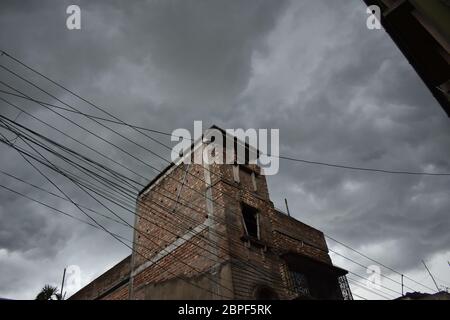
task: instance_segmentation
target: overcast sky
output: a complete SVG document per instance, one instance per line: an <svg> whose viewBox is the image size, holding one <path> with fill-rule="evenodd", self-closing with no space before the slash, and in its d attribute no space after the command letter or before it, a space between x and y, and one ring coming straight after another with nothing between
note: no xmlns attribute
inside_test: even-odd
<svg viewBox="0 0 450 320"><path fill-rule="evenodd" d="M280 128L281 154L310 160L384 169L436 172L450 172L450 120L384 30L367 30L365 7L362 0L230 1L195 0L111 1L16 1L2 0L0 4L0 49L4 50L105 108L122 119L141 126L170 132L177 128L193 129L193 120L203 120L206 127L215 124L225 128ZM281 161L279 174L268 178L272 199L277 207L284 207L284 197L288 199L291 213L297 218L431 287L432 283L421 262L425 260L440 284L450 286L450 196L450 177L406 176L353 171ZM48 209L2 189L0 195L0 297L32 299L45 283L59 286L65 265L79 265L84 285L129 254L129 250L106 234L73 220L50 213ZM29 112L133 168L149 179L155 175L153 171L36 105L21 102ZM0 145L1 169L51 190L55 190L11 148ZM0 183L80 216L72 206L0 174ZM98 134L138 155L159 169L166 164L108 131L85 122ZM78 104L81 109L96 114L91 108L38 78L3 56L0 64L14 69L42 84L60 98ZM70 3L81 7L81 30L67 30L66 9ZM59 141L75 148L75 143L53 132L22 113L18 122L54 136ZM0 79L47 101L44 96L0 69ZM66 180L54 178L76 198L86 204L90 200ZM363 275L365 270L340 257L331 255L335 264ZM329 247L368 266L372 263L329 241ZM19 113L2 102L0 114L14 118ZM140 142L168 157L169 152L141 137ZM131 231L104 221L105 225L130 238ZM369 298L376 297L354 286L354 292ZM388 281L383 283L397 291L401 287ZM428 290L413 283L408 283L416 290Z"/></svg>

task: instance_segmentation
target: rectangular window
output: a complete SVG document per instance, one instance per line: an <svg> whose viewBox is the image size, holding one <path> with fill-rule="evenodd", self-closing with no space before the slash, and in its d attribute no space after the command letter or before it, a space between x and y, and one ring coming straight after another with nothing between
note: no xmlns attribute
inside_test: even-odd
<svg viewBox="0 0 450 320"><path fill-rule="evenodd" d="M259 239L258 217L258 213L257 209L252 207L245 204L242 204L242 211L244 223L244 225L247 235L254 238Z"/></svg>

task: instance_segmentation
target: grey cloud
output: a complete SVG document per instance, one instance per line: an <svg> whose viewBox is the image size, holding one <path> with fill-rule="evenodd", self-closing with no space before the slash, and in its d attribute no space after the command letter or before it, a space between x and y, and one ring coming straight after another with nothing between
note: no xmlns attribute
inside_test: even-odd
<svg viewBox="0 0 450 320"><path fill-rule="evenodd" d="M192 129L192 120L204 120L205 126L215 123L226 128L247 127L280 128L281 153L306 159L399 170L450 172L450 131L447 117L384 31L368 31L365 26L365 8L361 1L205 1L69 1L1 1L0 30L1 47L129 122L166 131L181 127ZM366 249L379 259L406 272L420 268L420 260L448 252L450 240L447 234L449 202L445 193L450 189L450 180L446 178L392 176L307 165L281 161L279 174L268 178L272 197L276 205L281 206L286 196L296 217L319 228L358 249ZM128 250L103 233L65 218L49 215L46 210L2 190L0 212L2 223L0 227L0 267L5 273L0 279L0 296L30 299L45 282L57 284L63 267L68 264L80 264L86 282L125 255ZM150 168L35 105L21 102L31 112L98 150L131 167L150 179L155 173ZM2 169L56 191L6 146L0 146ZM159 169L167 164L96 124L80 119L79 123ZM81 218L86 218L70 204L52 198L1 176L1 183L48 202ZM114 164L21 114L21 122L104 163ZM65 8L74 2L82 8L82 31L68 31L65 27ZM60 179L65 191L78 200L102 212L102 207L67 181ZM45 84L55 95L89 113L102 114L53 86ZM23 89L48 102L49 98L0 71L0 79ZM132 136L135 140L168 158L169 151L141 136ZM108 228L130 238L132 231L101 219ZM14 118L18 112L1 103L0 112ZM351 270L356 267L344 259L336 262ZM113 126L122 133L130 137L130 130ZM119 211L129 222L133 221L129 214ZM8 66L14 66L2 57L0 61ZM165 143L170 144L169 138L160 136ZM36 277L36 267L43 271Z"/></svg>

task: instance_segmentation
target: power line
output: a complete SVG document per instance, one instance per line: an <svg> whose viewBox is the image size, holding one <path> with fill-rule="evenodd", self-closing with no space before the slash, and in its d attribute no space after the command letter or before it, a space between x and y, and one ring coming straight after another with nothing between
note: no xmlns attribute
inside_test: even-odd
<svg viewBox="0 0 450 320"><path fill-rule="evenodd" d="M19 133L17 132L16 132L17 134ZM49 151L48 149L47 151ZM133 213L133 212L132 211L132 213Z"/></svg>
<svg viewBox="0 0 450 320"><path fill-rule="evenodd" d="M323 165L327 165L329 164L323 163L318 163ZM360 169L367 169L365 168L357 168ZM294 159L297 160L302 160L300 159ZM431 174L434 175L439 175L437 174ZM450 175L450 174L444 174L446 175ZM289 159L287 160L291 160L293 159ZM401 172L397 172L395 173L399 173ZM405 173L407 172L403 172L401 173ZM377 170L378 172L378 169L374 169ZM339 166L342 167L344 166ZM423 173L418 173L421 174ZM347 168L346 166L345 168ZM350 168L349 166L348 168ZM383 171L385 171L384 169ZM392 171L391 173L393 173Z"/></svg>
<svg viewBox="0 0 450 320"><path fill-rule="evenodd" d="M77 109L63 101L54 95L44 89L43 89L31 81L23 77L17 73L6 67L0 64L0 68L4 69L18 78L39 90L46 94L57 101L74 110L78 110ZM99 122L95 119L91 118L91 120L106 129L116 134L126 140L144 149L153 155L165 161L168 161L157 154L153 151L140 145L122 134L110 128ZM145 135L150 139L160 144L166 146L154 138L148 135ZM13 88L1 81L1 83L11 88ZM48 106L42 105L46 107ZM51 111L55 112L54 110ZM172 148L167 147L170 149Z"/></svg>
<svg viewBox="0 0 450 320"><path fill-rule="evenodd" d="M17 132L16 131L16 133L17 133Z"/></svg>
<svg viewBox="0 0 450 320"><path fill-rule="evenodd" d="M435 176L450 176L450 173L434 173L422 172L404 171L400 171L380 169L360 167L345 165L341 165L337 164L313 161L296 158L285 156L279 156L278 158L291 161L299 162L316 165L339 168L344 169L355 170L359 171L376 172L389 174L412 175Z"/></svg>
<svg viewBox="0 0 450 320"><path fill-rule="evenodd" d="M352 296L353 295L363 300L368 300L368 299L362 296L352 292Z"/></svg>
<svg viewBox="0 0 450 320"><path fill-rule="evenodd" d="M66 176L69 180L76 184L76 185L90 196L111 213L125 223L131 228L136 231L139 232L135 227L131 225L125 220L96 198L94 197L81 186L75 182L72 178ZM58 190L66 196L71 202L75 204L64 192L53 183L51 179L50 179L41 171L25 158L30 165L31 165L53 185L58 188ZM21 137L20 137L24 142L44 159L51 165L54 166L47 158L40 153L33 147L29 144ZM189 264L181 259L178 260L178 261L197 272L201 272ZM150 241L153 242L151 238L144 233L140 233L143 235ZM226 289L231 291L230 289L217 282L218 285ZM161 251L167 251L164 247ZM211 279L212 282L216 282L214 279ZM64 173L59 172L64 176ZM107 229L104 226L103 229ZM165 230L169 231L168 229Z"/></svg>
<svg viewBox="0 0 450 320"><path fill-rule="evenodd" d="M439 176L450 176L450 173L440 173L420 172L397 170L391 170L374 168L362 167L332 163L309 160L298 158L291 156L265 154L261 152L260 154L268 157L272 157L290 161L299 162L307 164L324 166L350 170L373 172L384 173L389 174L412 175ZM68 112L79 114L91 119L95 119L108 122L127 126L134 129L143 130L175 138L178 137L170 133L159 130L146 128L144 127L109 119L92 115L79 111L72 110L35 99L16 94L2 90L0 90L1 93L12 95L18 97L41 104L44 104L48 106L61 109ZM180 136L177 138L192 140L193 139ZM162 144L167 148L169 146ZM240 141L238 144L242 144Z"/></svg>
<svg viewBox="0 0 450 320"><path fill-rule="evenodd" d="M0 184L0 188L2 188L16 194L29 200L37 203L48 208L77 221L88 225L101 231L104 231L104 229L96 225L84 220L78 218L66 212L51 206L40 201L32 198L22 193ZM112 232L106 232L109 234L114 234L114 236L123 240L132 243L133 245L142 246L120 235L116 234ZM188 280L181 277L177 277L182 279L192 285L199 287L197 285L188 281ZM141 255L136 249L131 248L132 251ZM216 292L212 294L222 296ZM203 290L209 290L204 288L198 287ZM229 298L230 297L221 296L225 298ZM165 269L165 271L170 272L169 270Z"/></svg>
<svg viewBox="0 0 450 320"><path fill-rule="evenodd" d="M49 93L33 84L32 85L38 88L44 92L48 94ZM28 82L26 79L23 79L23 78L19 76L20 78L24 80ZM149 150L144 147L143 148L147 150ZM13 73L14 74L17 76L18 76L17 74ZM129 140L130 141L134 143L133 141ZM50 95L53 97L55 96ZM166 161L168 160L163 159ZM71 107L72 109L74 108L72 107ZM154 154L153 151L152 153ZM59 101L61 101L60 99Z"/></svg>
<svg viewBox="0 0 450 320"><path fill-rule="evenodd" d="M17 132L16 131L16 133L17 133ZM35 151L36 151L36 150L35 149ZM42 156L42 155L41 154L41 156Z"/></svg>
<svg viewBox="0 0 450 320"><path fill-rule="evenodd" d="M390 288L380 283L376 285L379 286L379 287L396 294L399 295L401 295L401 293ZM348 273L357 277L365 281L367 281L367 279L359 274L349 270Z"/></svg>
<svg viewBox="0 0 450 320"><path fill-rule="evenodd" d="M0 97L0 100L23 112L25 114L42 123L68 138L80 144L94 152L122 167L126 169L134 174L139 177L144 179L148 182L148 178L145 177L127 167L111 158L102 154L97 150L74 138L53 126L42 120L25 111L25 110L7 100ZM79 126L73 122L69 119L66 118L58 113L54 112L58 115L62 117L73 124L77 125L77 126L86 131L92 134L90 131L81 126ZM4 84L5 85L1 80L0 83ZM92 135L96 136L95 134Z"/></svg>
<svg viewBox="0 0 450 320"><path fill-rule="evenodd" d="M39 136L40 138L45 140L55 145L60 148L61 148L61 146L47 138L46 138L30 129L25 128L25 130L26 130L34 134ZM75 163L60 155L57 156L62 158L65 161L70 161L70 165L71 163L72 167ZM14 130L13 133L19 135L23 134L20 131ZM8 119L3 116L0 115L0 118L2 118L10 122L12 121ZM44 147L47 151L54 153L56 152L50 150L46 147ZM129 193L128 195L133 195L133 202L134 200L135 193ZM162 193L157 192L162 196L167 197L167 195ZM108 181L108 183L115 185L112 181ZM164 189L163 187L164 191L170 192L170 190ZM173 201L175 200L169 197L167 198ZM24 127L16 123L16 125L21 126L23 129ZM70 151L71 153L75 153L74 151ZM76 163L77 167L78 166L80 164ZM63 150L67 151L64 147ZM93 172L91 171L87 170L91 173ZM43 147L41 144L40 146ZM35 143L35 142L36 141L32 142ZM84 171L86 170L85 168ZM107 185L110 186L112 185Z"/></svg>
<svg viewBox="0 0 450 320"><path fill-rule="evenodd" d="M32 198L22 193L5 186L0 184L0 188L2 188L19 195L29 200L37 203L55 211L61 214L69 217L77 221L88 225L99 230L103 231L102 229L95 225L84 220L78 218L66 212L56 208L44 203L43 202ZM139 246L139 244L135 243L133 243L133 241L127 239L117 234L115 234L116 236L133 244ZM133 249L133 253L137 251ZM9 176L15 177L11 175L7 174ZM17 179L21 181L23 180L19 179Z"/></svg>
<svg viewBox="0 0 450 320"><path fill-rule="evenodd" d="M430 287L425 286L421 284L423 286L428 288ZM415 280L411 280L413 281L417 283L419 283L415 281ZM22 97L21 95L20 97ZM34 101L34 100L33 99L33 101ZM409 277L408 276L408 278L409 278Z"/></svg>
<svg viewBox="0 0 450 320"><path fill-rule="evenodd" d="M326 234L325 235L326 237L335 242L358 254L371 261L376 263L385 268L399 275L401 275L413 282L422 286L430 290L434 291L435 290L419 282L400 272L378 261L374 259L369 257L361 252L345 244Z"/></svg>
<svg viewBox="0 0 450 320"><path fill-rule="evenodd" d="M16 108L34 119L56 131L59 133L85 147L108 160L126 169L136 175L144 179L147 179L133 170L116 161L110 157L105 155L101 153L97 150L76 139L62 131L42 120L36 117L14 104L0 97L0 101L1 100ZM115 173L115 175L118 175L136 184L142 188L144 185L119 173ZM103 168L106 166L95 163ZM132 186L136 191L136 187ZM126 183L131 186L129 183L125 182ZM8 120L7 118L4 119Z"/></svg>
<svg viewBox="0 0 450 320"><path fill-rule="evenodd" d="M118 149L147 166L151 168L155 171L159 173L162 171L158 169L151 165L147 163L141 159L134 156L120 147L106 140L92 132L92 131L88 130L81 126L68 119L56 112L52 110L50 110L61 116L72 123L76 125L82 129L94 135L102 140L107 143ZM187 187L203 196L204 195L190 186L188 185L185 187ZM199 178L191 174L190 175L202 181L202 182L206 182L202 179L199 179ZM174 178L170 176L169 178L175 181L180 182ZM2 116L2 117L10 122L11 122L11 120L6 118ZM16 123L15 124L23 128L20 124ZM37 134L35 132L31 131L33 134ZM30 131L30 128L26 130ZM211 172L210 170L207 171ZM210 200L214 201L213 199Z"/></svg>
<svg viewBox="0 0 450 320"><path fill-rule="evenodd" d="M117 204L117 203L113 201L109 198L108 200L111 201L116 204L120 206L120 204ZM130 213L135 214L133 211L130 211ZM142 216L138 215L139 217L144 218ZM127 208L122 207L125 209ZM100 196L104 197L101 195L100 195Z"/></svg>
<svg viewBox="0 0 450 320"><path fill-rule="evenodd" d="M437 289L438 292L440 290L438 285L435 280L432 274L425 263L423 259L422 262L426 269L433 281Z"/></svg>
<svg viewBox="0 0 450 320"><path fill-rule="evenodd" d="M78 206L73 202L69 196L63 191L49 178L40 170L24 157L25 160L35 169L43 176L55 187L63 194L75 205L92 220L96 221L86 213ZM95 222L99 227L111 235L113 235L110 231L103 226L97 222ZM186 281L190 284L196 286L198 286L197 285L177 275L176 278L184 279ZM133 251L135 251L134 249L126 244L119 240L121 243L125 245ZM110 210L108 210L117 216L120 219L126 223L128 223L124 220L119 216ZM225 287L219 283L217 284L228 290L230 290L229 288ZM219 295L220 296L219 294L215 292L210 292L215 295ZM187 264L185 264L189 267L194 269L196 269L191 266ZM67 178L73 182L74 182L72 179L66 176ZM77 185L84 191L83 187L82 187L75 183ZM47 161L53 166L54 166L48 159ZM113 237L117 240L119 239L114 235ZM34 148L30 146L35 152L37 152ZM168 269L165 269L165 271L170 273ZM100 201L99 203L102 204L105 208L109 209L105 206L104 206ZM148 258L144 256L144 257L147 261ZM41 155L44 159L46 159L45 157ZM206 289L204 288L200 288L204 290ZM162 249L163 251L166 249ZM225 298L227 297L221 296ZM61 175L65 176L64 174ZM152 241L151 239L148 240ZM210 280L213 281L214 283L214 280Z"/></svg>
<svg viewBox="0 0 450 320"><path fill-rule="evenodd" d="M389 300L393 298L389 297L383 293L381 293L377 291L372 288L370 288L366 285L359 281L349 277L347 277L351 284L355 285L363 289L387 300Z"/></svg>
<svg viewBox="0 0 450 320"><path fill-rule="evenodd" d="M21 79L25 80L26 79L21 78ZM45 92L47 93L48 92L44 91ZM59 99L59 101L60 101L60 100Z"/></svg>
<svg viewBox="0 0 450 320"><path fill-rule="evenodd" d="M179 136L174 135L170 133L158 130L130 124L129 123L125 123L115 120L108 119L103 117L97 116L76 110L71 109L63 107L40 100L11 92L3 90L0 90L0 94L1 93L9 95L20 98L40 104L43 104L47 106L59 109L64 111L81 115L85 117L125 126L135 129L138 129L167 136L172 137L183 139L187 139L185 137ZM194 139L188 139L192 141ZM163 146L167 147L166 145Z"/></svg>
<svg viewBox="0 0 450 320"><path fill-rule="evenodd" d="M19 132L17 131L13 131L17 134L19 134ZM47 149L46 149L46 150L50 152L55 152ZM135 214L133 211L130 211L130 213ZM109 202L110 201L112 200L108 198ZM34 158L34 160L38 160L39 162L39 160ZM100 195L100 196L104 197L101 195ZM35 143L34 141L33 143ZM52 167L51 169L53 169ZM125 207L124 209L126 209Z"/></svg>
<svg viewBox="0 0 450 320"><path fill-rule="evenodd" d="M2 170L0 170L0 174L1 173L7 176L23 183L36 189L51 195L62 200L69 202L67 199L57 194L38 186L32 183L25 181L25 180L6 172ZM76 203L81 207L91 212L110 220L122 225L127 226L122 222L120 221L110 217L90 208L83 205L79 203Z"/></svg>
<svg viewBox="0 0 450 320"><path fill-rule="evenodd" d="M330 251L339 256L342 257L347 260L366 269L368 269L368 266L366 266L358 262L335 251L331 249L329 249ZM385 275L381 274L379 275L393 282L401 285L401 282L400 282L389 277ZM416 290L412 288L405 285L403 286L411 290L415 291Z"/></svg>
<svg viewBox="0 0 450 320"><path fill-rule="evenodd" d="M413 279L413 281L414 281L414 280ZM425 287L426 287L426 286L425 285Z"/></svg>
<svg viewBox="0 0 450 320"><path fill-rule="evenodd" d="M269 157L277 157L281 159L309 164L352 170L390 174L411 175L438 176L450 176L450 173L439 173L419 172L399 170L392 170L372 168L354 166L308 160L289 156L280 155L280 156L264 154ZM7 56L16 62L35 73L59 87L65 90L86 103L110 116L120 123L136 130L154 141L157 140L141 132L137 126L131 125L123 121L92 102L82 97L66 87L46 76L40 72L2 50L3 55ZM152 132L168 135L172 134L158 130L152 130ZM1 65L2 68L11 72L11 70ZM58 98L54 97L56 99L61 102Z"/></svg>
<svg viewBox="0 0 450 320"><path fill-rule="evenodd" d="M37 203L48 208L58 212L61 214L71 218L79 222L86 224L99 230L103 230L94 224L76 217L66 212L51 206L39 200L35 199L20 192L0 184L0 187L6 190L16 194L29 200Z"/></svg>

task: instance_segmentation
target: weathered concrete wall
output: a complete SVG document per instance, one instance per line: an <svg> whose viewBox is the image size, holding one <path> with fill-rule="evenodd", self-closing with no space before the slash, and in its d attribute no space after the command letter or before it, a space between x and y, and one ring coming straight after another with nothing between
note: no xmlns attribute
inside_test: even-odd
<svg viewBox="0 0 450 320"><path fill-rule="evenodd" d="M214 294L218 288L215 284L211 282L211 273L192 276L186 280L178 278L153 284L149 284L143 288L142 292L138 293L138 297L142 299L180 299L199 300L222 299L225 294L232 298L229 292L221 292L220 287L217 295ZM217 275L215 278L219 280L222 286L229 286L231 282L231 269L229 263L221 266L217 271Z"/></svg>

